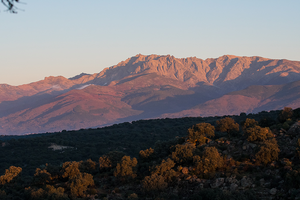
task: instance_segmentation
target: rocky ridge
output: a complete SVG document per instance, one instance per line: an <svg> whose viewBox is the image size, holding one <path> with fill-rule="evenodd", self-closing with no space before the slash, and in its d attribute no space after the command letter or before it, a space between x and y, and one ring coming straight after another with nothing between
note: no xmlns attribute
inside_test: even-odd
<svg viewBox="0 0 300 200"><path fill-rule="evenodd" d="M0 85L0 134L14 134L53 131L58 131L64 129L76 129L101 126L114 123L148 118L167 117L200 116L235 114L242 112L258 112L262 110L280 109L285 106L298 107L298 83L293 81L300 80L300 62L296 61L270 59L258 57L242 57L227 55L214 59L208 59L204 60L193 57L180 59L170 56L151 55L147 56L139 54L102 71L94 74L82 74L68 79L62 76L54 77L47 77L43 80L18 86ZM261 96L267 91L274 91L267 96ZM249 97L249 87L254 87ZM266 87L265 89L257 88L260 86ZM281 98L289 95L289 99Z"/></svg>

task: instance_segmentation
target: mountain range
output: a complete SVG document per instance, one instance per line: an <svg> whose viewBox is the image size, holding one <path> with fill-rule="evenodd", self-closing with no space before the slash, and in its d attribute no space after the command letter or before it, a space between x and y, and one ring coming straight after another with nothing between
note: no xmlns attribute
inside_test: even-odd
<svg viewBox="0 0 300 200"><path fill-rule="evenodd" d="M57 131L99 127L121 122L132 121L142 119L176 117L201 116L232 115L244 112L248 113L280 109L286 106L294 108L300 107L300 62L296 61L271 59L259 57L242 57L227 55L214 59L208 59L204 60L194 57L178 59L172 56L149 55L147 56L139 54L95 74L81 74L71 78L66 78L61 76L55 77L50 76L40 81L18 86L12 86L5 84L0 84L0 135L14 135Z"/></svg>

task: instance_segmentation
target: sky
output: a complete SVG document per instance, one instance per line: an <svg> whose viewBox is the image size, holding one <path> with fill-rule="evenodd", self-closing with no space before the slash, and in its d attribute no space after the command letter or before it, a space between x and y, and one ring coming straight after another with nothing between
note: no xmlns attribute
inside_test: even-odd
<svg viewBox="0 0 300 200"><path fill-rule="evenodd" d="M62 76L69 78L84 72L90 74L97 73L120 62L138 54L172 55L178 58L195 57L203 59L219 57L223 55L252 56L258 56L275 59L286 59L300 61L300 0L294 0L209 0L153 0L149 1L141 0L91 0L87 1L81 0L45 1L21 0L24 4L16 5L20 9L16 15L5 11L5 7L0 4L0 84L20 85L41 80L49 76Z"/></svg>

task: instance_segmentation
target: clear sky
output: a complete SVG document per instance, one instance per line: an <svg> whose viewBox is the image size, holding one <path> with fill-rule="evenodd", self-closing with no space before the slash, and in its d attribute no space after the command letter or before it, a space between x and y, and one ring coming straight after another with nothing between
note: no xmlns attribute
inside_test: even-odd
<svg viewBox="0 0 300 200"><path fill-rule="evenodd" d="M59 1L49 0L22 0L26 5L22 4L16 5L26 11L20 11L16 14L5 13L5 7L0 4L0 83L6 83L12 85L19 85L41 80L45 77L62 75L68 78L81 73L97 73L126 59L140 53L146 55L152 54L163 55L169 54L179 58L195 56L202 59L219 57L226 54L242 56L260 56L269 58L280 59L300 60L300 0L294 0L199 0L94 0L63 0Z"/></svg>

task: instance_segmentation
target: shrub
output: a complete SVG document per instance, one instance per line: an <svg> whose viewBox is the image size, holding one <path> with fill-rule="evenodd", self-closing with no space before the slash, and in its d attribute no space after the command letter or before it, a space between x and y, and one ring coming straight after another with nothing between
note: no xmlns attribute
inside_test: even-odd
<svg viewBox="0 0 300 200"><path fill-rule="evenodd" d="M125 155L125 153L120 151L111 151L105 155L110 159L111 163L111 164L113 168L117 166L117 162L118 164Z"/></svg>
<svg viewBox="0 0 300 200"><path fill-rule="evenodd" d="M235 120L229 117L224 117L226 118L221 119L217 121L216 120L217 125L216 130L220 131L221 132L225 132L229 135L231 135L239 131L239 124L234 121Z"/></svg>
<svg viewBox="0 0 300 200"><path fill-rule="evenodd" d="M79 162L73 161L71 162L67 162L63 163L62 170L63 172L62 177L65 178L71 179L75 177L79 174L80 174L79 166Z"/></svg>
<svg viewBox="0 0 300 200"><path fill-rule="evenodd" d="M39 184L42 185L50 182L51 180L51 175L46 169L40 170L42 169L38 168L37 167L36 172L34 175L34 180L35 184Z"/></svg>
<svg viewBox="0 0 300 200"><path fill-rule="evenodd" d="M55 200L67 200L69 199L67 194L64 193L64 188L60 187L56 188L55 187L50 185L46 185L45 194L48 198L46 199Z"/></svg>
<svg viewBox="0 0 300 200"><path fill-rule="evenodd" d="M138 199L138 195L135 193L133 193L129 195L128 198L129 199Z"/></svg>
<svg viewBox="0 0 300 200"><path fill-rule="evenodd" d="M175 162L180 163L188 162L188 161L192 160L194 149L195 151L195 145L188 143L182 145L178 144L175 147L175 151L173 152L171 157Z"/></svg>
<svg viewBox="0 0 300 200"><path fill-rule="evenodd" d="M203 154L203 156L201 157L197 155L193 157L193 161L195 166L196 173L201 174L199 173L204 173L204 174L212 172L215 172L216 169L222 167L223 165L223 159L218 152L218 150L214 147L205 147Z"/></svg>
<svg viewBox="0 0 300 200"><path fill-rule="evenodd" d="M80 170L80 171L85 172L94 172L94 171L96 168L96 163L90 159L89 159L85 161L81 161L79 166Z"/></svg>
<svg viewBox="0 0 300 200"><path fill-rule="evenodd" d="M267 164L273 161L278 160L278 155L280 151L276 140L275 138L265 141L264 143L261 147L259 151L257 152L255 156L257 161L266 165Z"/></svg>
<svg viewBox="0 0 300 200"><path fill-rule="evenodd" d="M245 130L245 133L247 137L247 140L252 142L255 141L264 141L268 138L274 137L272 133L269 128L263 128L259 126L255 125L257 126L250 127Z"/></svg>
<svg viewBox="0 0 300 200"><path fill-rule="evenodd" d="M81 174L81 173L77 175L70 180L69 187L71 194L71 196L76 197L81 196L79 197L84 197L87 190L89 186L93 186L94 184L93 176L91 174L85 173Z"/></svg>
<svg viewBox="0 0 300 200"><path fill-rule="evenodd" d="M10 166L8 170L7 168L5 171L5 174L1 176L0 177L0 184L3 185L10 182L22 172L22 168L20 167Z"/></svg>
<svg viewBox="0 0 300 200"><path fill-rule="evenodd" d="M247 118L245 121L245 122L242 123L243 130L246 130L247 128L254 127L258 125L258 122L254 119Z"/></svg>
<svg viewBox="0 0 300 200"><path fill-rule="evenodd" d="M165 160L162 160L161 164L154 167L154 169L152 173L153 174L155 174L163 176L165 179L165 180L169 181L175 176L176 172L172 169L175 165L174 161L172 159L168 158L165 162Z"/></svg>
<svg viewBox="0 0 300 200"><path fill-rule="evenodd" d="M137 159L136 158L132 158L131 160L130 156L124 156L121 161L122 162L118 163L114 172L114 176L117 177L128 177L135 178L136 176L135 172L134 172L133 168L136 167L137 163Z"/></svg>
<svg viewBox="0 0 300 200"><path fill-rule="evenodd" d="M155 149L150 148L149 149L143 150L142 149L139 153L139 157L144 160L148 160L149 159L152 154L153 156L154 150Z"/></svg>
<svg viewBox="0 0 300 200"><path fill-rule="evenodd" d="M292 118L293 114L293 112L292 108L288 107L284 107L284 108L281 112L278 117L279 122L284 123L287 119Z"/></svg>
<svg viewBox="0 0 300 200"><path fill-rule="evenodd" d="M161 191L165 189L168 185L165 181L164 177L160 175L156 174L152 174L151 176L146 176L142 181L143 188L144 190L149 192L150 191Z"/></svg>
<svg viewBox="0 0 300 200"><path fill-rule="evenodd" d="M100 170L104 170L108 169L112 167L112 163L108 156L103 156L99 158L99 166Z"/></svg>
<svg viewBox="0 0 300 200"><path fill-rule="evenodd" d="M192 143L194 143L198 142L201 144L205 143L205 137L211 138L215 136L214 131L215 131L215 127L208 123L198 123L200 124L193 125L191 129L190 127L188 130L188 141Z"/></svg>

